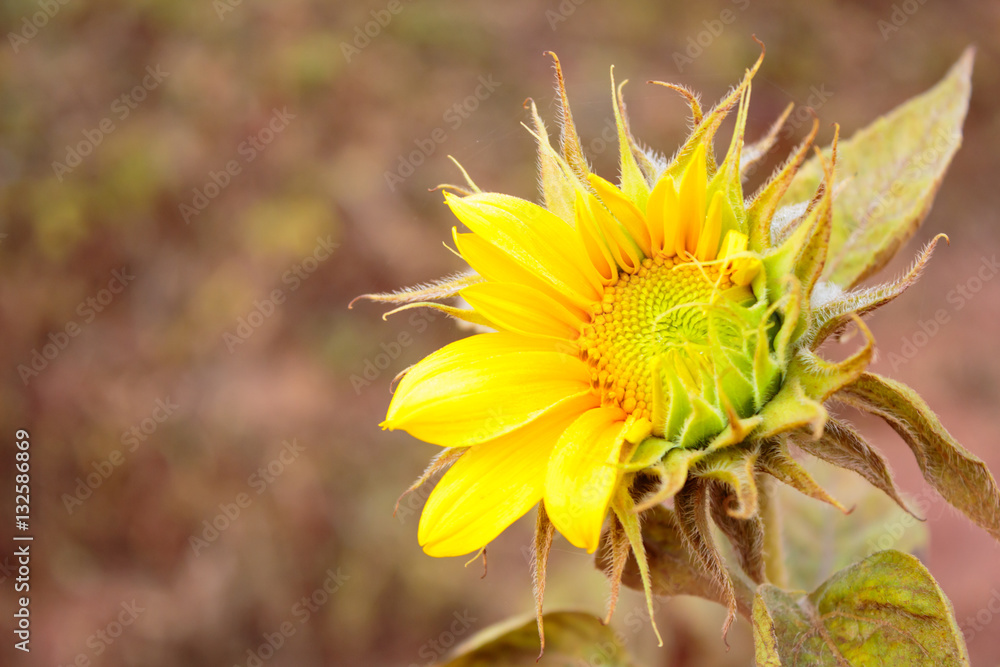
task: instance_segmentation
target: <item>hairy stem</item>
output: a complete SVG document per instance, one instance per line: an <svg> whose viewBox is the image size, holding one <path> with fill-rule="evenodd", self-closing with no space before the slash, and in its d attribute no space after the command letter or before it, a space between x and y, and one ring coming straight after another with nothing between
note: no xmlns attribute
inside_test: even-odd
<svg viewBox="0 0 1000 667"><path fill-rule="evenodd" d="M784 589L788 584L784 556L781 514L774 479L767 475L758 475L758 481L760 513L764 529L764 547L765 573L769 582Z"/></svg>

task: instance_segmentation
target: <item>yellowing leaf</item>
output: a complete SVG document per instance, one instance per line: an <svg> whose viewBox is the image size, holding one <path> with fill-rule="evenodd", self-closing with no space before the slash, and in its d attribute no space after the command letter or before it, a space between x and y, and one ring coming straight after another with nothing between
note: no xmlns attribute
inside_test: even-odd
<svg viewBox="0 0 1000 667"><path fill-rule="evenodd" d="M753 619L758 665L796 665L848 667L898 665L935 667L969 665L966 647L956 623L951 605L927 570L915 557L893 551L883 551L837 573L811 594L799 597L768 584L760 587L754 600Z"/></svg>
<svg viewBox="0 0 1000 667"><path fill-rule="evenodd" d="M945 171L961 143L962 129L969 102L974 51L971 47L962 56L943 80L930 90L912 99L858 132L849 141L839 143L836 169L837 181L844 184L835 201L833 225L828 258L821 278L847 289L881 269L913 234L926 216ZM824 176L821 162L815 156L802 167L784 197L784 202L790 204L811 200Z"/></svg>
<svg viewBox="0 0 1000 667"><path fill-rule="evenodd" d="M883 418L903 439L913 452L926 481L946 500L1000 542L1000 491L992 474L983 461L962 447L948 432L918 394L903 384L866 371L859 380L837 394L837 399Z"/></svg>
<svg viewBox="0 0 1000 667"><path fill-rule="evenodd" d="M597 664L609 667L634 667L635 663L630 658L611 627L603 625L599 619L588 614L576 612L556 612L544 615L546 646L544 655L539 659L539 641L535 619L498 624L482 631L454 651L453 657L438 667L537 667L585 664Z"/></svg>

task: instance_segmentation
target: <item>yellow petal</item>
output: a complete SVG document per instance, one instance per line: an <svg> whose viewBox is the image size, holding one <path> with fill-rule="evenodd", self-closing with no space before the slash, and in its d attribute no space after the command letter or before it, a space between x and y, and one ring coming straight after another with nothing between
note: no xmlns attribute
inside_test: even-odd
<svg viewBox="0 0 1000 667"><path fill-rule="evenodd" d="M717 258L724 260L724 269L729 275L731 280L734 284L745 288L758 274L762 268L762 262L758 256L746 254L749 241L747 235L736 230L728 230Z"/></svg>
<svg viewBox="0 0 1000 667"><path fill-rule="evenodd" d="M590 193L584 193L583 200L587 203L579 209L578 220L589 229L596 230L605 241L618 267L630 272L637 270L641 264L641 250L631 236L604 205L600 200Z"/></svg>
<svg viewBox="0 0 1000 667"><path fill-rule="evenodd" d="M730 271L730 279L735 285L742 286L749 285L752 281L760 272L763 267L761 260L758 257L746 255L741 257L736 257L727 262L727 270Z"/></svg>
<svg viewBox="0 0 1000 667"><path fill-rule="evenodd" d="M473 285L461 292L461 296L482 316L506 330L531 336L544 336L570 340L578 338L583 321L555 300L535 289L514 283L485 282Z"/></svg>
<svg viewBox="0 0 1000 667"><path fill-rule="evenodd" d="M590 212L582 191L577 189L574 207L575 225L592 263L600 275L605 286L617 281L618 276L617 263L608 246L603 233L599 230Z"/></svg>
<svg viewBox="0 0 1000 667"><path fill-rule="evenodd" d="M528 337L506 332L474 335L452 343L423 359L406 373L393 396L383 428L405 430L419 439L442 446L457 447L479 444L510 432L532 421L560 400L590 388L590 379L588 366L576 356L575 345L562 341Z"/></svg>
<svg viewBox="0 0 1000 667"><path fill-rule="evenodd" d="M589 259L581 241L570 226L551 212L531 202L500 194L488 193L458 197L446 192L446 201L456 215L468 228L500 249L526 269L549 281L578 305L585 307L601 298L603 285L599 275Z"/></svg>
<svg viewBox="0 0 1000 667"><path fill-rule="evenodd" d="M663 248L663 212L666 184L662 178L656 184L650 193L647 201L646 212L647 225L649 229L651 241L651 249L654 254L659 253Z"/></svg>
<svg viewBox="0 0 1000 667"><path fill-rule="evenodd" d="M723 196L722 191L716 191L712 198L698 242L696 249L694 253L696 258L701 261L715 260L721 233Z"/></svg>
<svg viewBox="0 0 1000 667"><path fill-rule="evenodd" d="M629 201L621 191L611 183L595 174L590 174L589 181L596 191L599 198L626 230L646 256L650 256L652 247L650 232L642 212L637 208L633 202Z"/></svg>
<svg viewBox="0 0 1000 667"><path fill-rule="evenodd" d="M698 144L694 154L682 177L679 192L680 238L684 239L684 247L686 251L693 254L697 247L697 243L705 217L706 194L707 184L707 168L705 148L704 144Z"/></svg>
<svg viewBox="0 0 1000 667"><path fill-rule="evenodd" d="M678 195L674 178L665 175L657 183L650 195L647 207L647 216L651 232L655 238L659 238L659 247L654 249L661 251L664 256L671 257L677 254L679 248L683 248L683 241L680 237L680 216Z"/></svg>
<svg viewBox="0 0 1000 667"><path fill-rule="evenodd" d="M619 474L619 458L626 430L625 413L617 407L607 406L591 409L582 415L564 432L552 454L545 482L545 509L556 528L574 545L593 553L598 546L601 529Z"/></svg>
<svg viewBox="0 0 1000 667"><path fill-rule="evenodd" d="M718 254L718 259L724 259L735 254L746 251L748 244L748 239L746 235L736 230L729 230L726 234Z"/></svg>
<svg viewBox="0 0 1000 667"><path fill-rule="evenodd" d="M537 290L547 295L581 318L586 316L586 310L578 306L563 292L558 289L551 283L531 272L501 250L483 238L473 233L460 233L453 227L453 238L459 252L472 269L481 276L490 281L506 283L517 283Z"/></svg>
<svg viewBox="0 0 1000 667"><path fill-rule="evenodd" d="M549 457L562 432L583 412L598 404L599 399L589 391L560 402L533 423L489 443L469 448L439 482L429 497L422 514L418 531L418 541L429 555L438 557L463 555L482 548L542 499Z"/></svg>

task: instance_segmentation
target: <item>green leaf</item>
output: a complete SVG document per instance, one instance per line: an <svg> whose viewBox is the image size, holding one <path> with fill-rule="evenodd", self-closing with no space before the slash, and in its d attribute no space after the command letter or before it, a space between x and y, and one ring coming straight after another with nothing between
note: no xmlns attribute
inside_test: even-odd
<svg viewBox="0 0 1000 667"><path fill-rule="evenodd" d="M943 498L1000 541L1000 496L995 479L983 461L962 447L947 431L919 395L903 384L866 371L859 380L836 395L837 399L883 418L903 439L913 452L925 479Z"/></svg>
<svg viewBox="0 0 1000 667"><path fill-rule="evenodd" d="M925 93L910 100L839 145L836 169L838 184L843 186L836 198L828 258L821 278L847 289L881 269L913 234L929 212L934 196L953 155L961 144L962 128L969 101L974 50L969 47L940 83ZM813 197L824 176L822 164L814 156L802 167L784 197L786 204L807 201Z"/></svg>
<svg viewBox="0 0 1000 667"><path fill-rule="evenodd" d="M837 573L812 593L800 597L768 584L760 587L755 598L753 616L758 665L796 665L849 667L898 665L943 667L969 664L967 652L950 603L924 566L914 557L895 551L883 551Z"/></svg>
<svg viewBox="0 0 1000 667"><path fill-rule="evenodd" d="M522 622L520 619L492 626L482 631L457 648L447 662L440 663L439 667L525 667L588 664L598 664L610 667L635 667L634 663L612 629L590 614L576 612L554 612L545 615L546 648L543 656L539 659L539 640L534 617Z"/></svg>
<svg viewBox="0 0 1000 667"><path fill-rule="evenodd" d="M857 474L819 461L806 461L809 471L820 485L853 510L848 516L824 503L804 502L795 490L783 485L777 485L777 499L781 508L781 528L788 581L790 588L811 590L837 571L877 552L891 548L918 556L927 546L929 532L926 525L901 509L890 499Z"/></svg>

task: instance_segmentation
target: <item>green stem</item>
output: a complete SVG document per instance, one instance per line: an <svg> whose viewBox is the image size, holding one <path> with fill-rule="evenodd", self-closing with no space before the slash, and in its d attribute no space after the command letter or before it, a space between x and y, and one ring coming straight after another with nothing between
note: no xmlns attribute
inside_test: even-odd
<svg viewBox="0 0 1000 667"><path fill-rule="evenodd" d="M760 512L764 530L764 545L765 573L769 582L783 588L788 586L784 555L781 514L781 509L778 501L774 479L766 475L759 475L758 480Z"/></svg>

